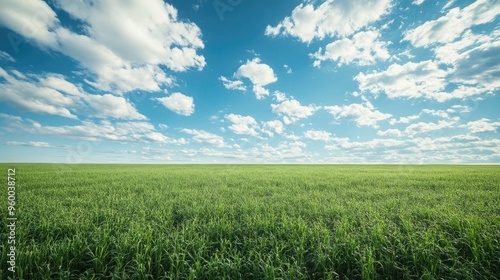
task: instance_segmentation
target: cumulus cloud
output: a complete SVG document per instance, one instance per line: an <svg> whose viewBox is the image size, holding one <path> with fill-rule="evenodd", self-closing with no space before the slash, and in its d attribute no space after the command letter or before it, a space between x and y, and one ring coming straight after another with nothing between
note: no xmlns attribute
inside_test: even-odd
<svg viewBox="0 0 500 280"><path fill-rule="evenodd" d="M12 118L20 118L15 122L9 122L8 127L14 129L37 135L47 135L90 141L100 141L105 140L110 141L151 143L151 142L163 144L185 144L186 142L183 138L177 139L173 139L156 131L151 123L144 121L117 121L113 122L106 120L102 120L98 122L88 121L82 121L77 125L67 125L57 126L45 125L32 121L29 123L24 119L14 116L9 116Z"/></svg>
<svg viewBox="0 0 500 280"><path fill-rule="evenodd" d="M410 140L410 143L414 144L414 146L408 148L408 151L416 153L423 154L426 152L445 151L451 151L451 153L466 153L470 152L470 148L476 147L482 149L486 149L485 141L483 141L479 138L475 136L469 135L456 135L452 136L446 136L433 138L429 137L420 137Z"/></svg>
<svg viewBox="0 0 500 280"><path fill-rule="evenodd" d="M0 68L0 77L4 78L6 82L0 84L0 100L9 104L13 107L21 110L44 114L56 115L68 118L76 119L78 117L73 113L66 107L75 107L75 100L71 97L51 88L45 87L40 87L35 83L31 81L18 80Z"/></svg>
<svg viewBox="0 0 500 280"><path fill-rule="evenodd" d="M309 55L317 60L314 61L314 66L319 67L322 61L329 60L338 62L338 66L342 66L344 64L350 64L352 63L364 66L374 64L378 60L386 60L390 58L389 54L386 47L389 43L379 41L380 33L376 30L370 30L361 32L355 34L352 39L347 38L343 38L326 45L324 52L321 47L316 53Z"/></svg>
<svg viewBox="0 0 500 280"><path fill-rule="evenodd" d="M451 95L443 92L447 84L445 78L448 74L447 71L440 69L437 63L433 61L424 61L417 63L409 62L403 65L396 64L392 64L386 71L374 72L366 74L362 73L358 74L355 79L359 84L359 89L363 92L368 92L377 95L383 92L391 99L403 97L410 98L422 98L434 99L440 102L443 102L451 98Z"/></svg>
<svg viewBox="0 0 500 280"><path fill-rule="evenodd" d="M447 14L436 20L428 21L416 28L408 31L405 34L404 40L410 41L414 46L421 47L427 47L435 43L446 43L454 41L456 38L460 37L465 30L471 27L491 22L500 14L500 5L494 0L478 0L463 9L458 8L454 8L447 12Z"/></svg>
<svg viewBox="0 0 500 280"><path fill-rule="evenodd" d="M418 115L410 115L412 116L402 117L398 118L400 119L393 118L388 122L392 125L394 125L400 123L407 124L416 119L420 118L420 116Z"/></svg>
<svg viewBox="0 0 500 280"><path fill-rule="evenodd" d="M203 68L205 62L203 57L196 55L196 49L204 47L201 37L201 30L195 23L179 21L177 9L173 5L156 0L136 1L129 1L125 4L117 0L85 2L84 1L58 0L58 6L63 9L74 17L87 23L87 32L98 42L125 60L132 63L147 64L163 64L175 71L184 71L191 67Z"/></svg>
<svg viewBox="0 0 500 280"><path fill-rule="evenodd" d="M271 104L272 111L282 117L285 124L290 124L296 122L301 119L311 116L314 112L318 110L317 106L312 105L304 106L300 104L300 102L292 98L287 98L283 93L277 92L275 95L277 101L281 103L277 104Z"/></svg>
<svg viewBox="0 0 500 280"><path fill-rule="evenodd" d="M0 24L30 40L43 49L51 49L62 53L72 58L94 75L87 82L97 88L120 93L135 90L158 91L162 85L172 84L172 79L161 69L160 64L174 71L185 71L191 68L202 69L206 64L203 56L197 54L197 50L204 47L201 37L201 30L193 23L178 20L176 9L171 5L159 0L129 1L125 4L118 1L91 1L93 2L59 0L54 3L59 8L67 12L74 18L82 22L83 32L79 34L62 25L56 14L43 0L29 0L22 3L11 1L4 4L0 13Z"/></svg>
<svg viewBox="0 0 500 280"><path fill-rule="evenodd" d="M313 3L302 3L295 7L291 15L286 17L279 23L275 26L267 26L265 32L267 36L288 35L298 38L302 42L310 43L314 38L321 39L326 37L341 36L348 36L376 21L389 12L391 5L391 0L385 0L365 1L355 0L326 0L318 6L314 7Z"/></svg>
<svg viewBox="0 0 500 280"><path fill-rule="evenodd" d="M461 126L463 127L467 127L471 133L495 132L496 132L497 128L500 127L500 122L494 122L487 118L482 118L482 119L475 121L471 121L464 125Z"/></svg>
<svg viewBox="0 0 500 280"><path fill-rule="evenodd" d="M239 67L237 71L234 75L238 78L247 78L252 82L253 86L253 90L256 95L257 99L261 99L268 95L269 95L269 91L263 87L273 83L278 80L273 70L270 66L266 64L261 62L260 58L255 58L252 60L247 60L247 62Z"/></svg>
<svg viewBox="0 0 500 280"><path fill-rule="evenodd" d="M307 162L311 157L304 149L308 146L300 141L296 141L290 142L285 140L276 146L272 146L267 143L263 144L259 144L258 147L250 149L249 154L255 158L257 162L282 162L286 159L288 163L291 160L299 160Z"/></svg>
<svg viewBox="0 0 500 280"><path fill-rule="evenodd" d="M308 139L327 142L331 140L332 140L332 135L330 132L317 130L308 130L304 132L304 137Z"/></svg>
<svg viewBox="0 0 500 280"><path fill-rule="evenodd" d="M269 95L269 93L268 89L267 89L262 86L258 85L254 85L252 89L255 94L258 100L259 99L263 99L264 97Z"/></svg>
<svg viewBox="0 0 500 280"><path fill-rule="evenodd" d="M453 69L449 77L451 81L462 84L468 90L472 87L476 89L467 94L466 92L460 93L455 93L455 95L468 96L480 93L487 92L492 93L500 88L500 70L498 66L500 63L500 58L498 54L500 51L500 30L497 30L488 35L476 35L470 32L466 32L462 38L455 42L435 49L436 56L442 61L452 65Z"/></svg>
<svg viewBox="0 0 500 280"><path fill-rule="evenodd" d="M500 31L496 30L487 35L481 34L480 35L467 31L456 41L438 46L434 50L436 61L424 61L417 63L409 62L403 65L393 64L385 71L377 71L369 73L361 73L354 78L359 82L359 90L377 95L383 92L390 98L420 98L433 99L439 102L443 102L453 99L460 99L485 93L492 94L500 88L500 71L497 66L500 62L500 58L497 54L500 50ZM451 84L452 90L447 90Z"/></svg>
<svg viewBox="0 0 500 280"><path fill-rule="evenodd" d="M449 115L446 111L442 110L427 109L423 109L421 113L422 114L427 114L433 116L435 116L447 119L451 117Z"/></svg>
<svg viewBox="0 0 500 280"><path fill-rule="evenodd" d="M243 82L240 80L235 80L233 81L223 76L219 77L219 80L223 82L223 84L226 89L235 90L246 91L247 89Z"/></svg>
<svg viewBox="0 0 500 280"><path fill-rule="evenodd" d="M405 141L396 139L374 139L367 141L351 141L347 138L335 138L336 143L329 145L325 145L325 150L338 150L341 148L345 149L361 151L366 150L372 150L384 148L388 149L392 149L400 147L405 145Z"/></svg>
<svg viewBox="0 0 500 280"><path fill-rule="evenodd" d="M391 117L391 114L383 113L375 109L373 105L369 102L366 102L366 104L360 104L354 103L349 105L337 106L339 105L331 106L326 106L324 107L329 113L333 115L336 120L341 119L347 119L352 120L359 126L370 126L376 128L379 121L385 120Z"/></svg>
<svg viewBox="0 0 500 280"><path fill-rule="evenodd" d="M225 118L232 123L228 128L236 134L243 135L250 135L256 137L260 136L258 130L259 132L260 127L256 120L253 117L249 116L245 116L234 114L228 114L230 115L225 115Z"/></svg>
<svg viewBox="0 0 500 280"><path fill-rule="evenodd" d="M188 134L193 135L192 140L197 143L205 143L218 147L225 147L226 145L223 137L212 133L207 132L203 130L189 129L182 129L181 132Z"/></svg>
<svg viewBox="0 0 500 280"><path fill-rule="evenodd" d="M94 112L91 112L90 116L101 118L107 118L109 117L119 119L126 119L130 120L137 119L146 119L146 117L141 114L139 114L129 101L122 97L109 94L105 94L103 95L87 95L85 100L94 110Z"/></svg>
<svg viewBox="0 0 500 280"><path fill-rule="evenodd" d="M27 0L25 1L6 1L2 4L2 8L0 11L0 25L4 26L22 36L33 41L40 46L45 47L55 47L57 40L54 30L60 23L55 12L52 9L46 2L39 0Z"/></svg>
<svg viewBox="0 0 500 280"><path fill-rule="evenodd" d="M274 95L274 99L278 102L282 102L288 99L286 96L286 94L279 91L275 91Z"/></svg>
<svg viewBox="0 0 500 280"><path fill-rule="evenodd" d="M69 81L65 80L63 76L51 73L42 75L38 75L30 74L28 78L24 75L19 78L8 73L0 67L0 77L4 78L5 82L0 82L0 101L3 101L20 110L44 114L58 115L63 117L75 119L80 115L101 118L110 118L130 120L134 120L147 119L144 115L138 113L131 103L121 96L116 96L109 94L100 95L96 94L89 94L79 87Z"/></svg>
<svg viewBox="0 0 500 280"><path fill-rule="evenodd" d="M400 130L396 129L388 129L384 131L379 131L378 130L377 135L382 136L391 136L402 137L403 135L403 134Z"/></svg>
<svg viewBox="0 0 500 280"><path fill-rule="evenodd" d="M167 97L157 98L160 103L170 110L180 115L189 116L193 114L195 109L194 101L194 97L187 96L179 92L176 92Z"/></svg>
<svg viewBox="0 0 500 280"><path fill-rule="evenodd" d="M76 34L69 30L64 28L60 28L55 31L59 39L58 50L79 62L82 67L89 70L94 75L84 80L89 84L99 89L114 92L120 94L134 90L155 91L159 91L162 85L168 85L172 84L172 78L168 76L158 65L148 64L134 64L123 59L101 44L93 39L83 35Z"/></svg>
<svg viewBox="0 0 500 280"><path fill-rule="evenodd" d="M267 136L273 137L275 132L276 133L279 134L283 134L284 130L284 126L282 122L278 120L273 120L275 121L271 121L263 122L262 131L267 134L269 135Z"/></svg>
<svg viewBox="0 0 500 280"><path fill-rule="evenodd" d="M448 121L446 120L442 120L436 123L429 123L421 122L409 125L404 131L408 136L412 137L417 134L420 134L429 132L453 127L456 123L456 121L452 120Z"/></svg>
<svg viewBox="0 0 500 280"><path fill-rule="evenodd" d="M448 81L457 85L450 94L450 97L461 98L487 93L493 93L500 88L500 71L497 66L500 62L500 57L496 54L500 52L500 30L495 30L489 34L475 34L471 31L467 29L461 37L453 42L444 44L439 46L434 49L435 57L442 63L450 66Z"/></svg>

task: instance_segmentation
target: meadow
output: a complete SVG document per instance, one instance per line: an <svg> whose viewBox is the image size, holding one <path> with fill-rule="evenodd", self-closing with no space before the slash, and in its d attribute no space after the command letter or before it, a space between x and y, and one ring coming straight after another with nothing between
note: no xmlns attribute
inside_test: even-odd
<svg viewBox="0 0 500 280"><path fill-rule="evenodd" d="M1 164L3 186L0 198L1 243L0 278L33 279L500 279L500 166L476 166L320 165L68 165L46 164ZM7 168L16 167L16 249L16 273L7 270Z"/></svg>

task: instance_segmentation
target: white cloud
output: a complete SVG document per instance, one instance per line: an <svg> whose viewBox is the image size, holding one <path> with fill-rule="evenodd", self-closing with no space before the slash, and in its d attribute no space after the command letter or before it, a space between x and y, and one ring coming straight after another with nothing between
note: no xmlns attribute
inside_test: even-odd
<svg viewBox="0 0 500 280"><path fill-rule="evenodd" d="M422 97L443 102L451 98L451 95L443 92L447 83L445 79L447 72L438 68L437 63L431 61L425 61L417 63L409 62L403 65L396 64L392 64L387 70L379 72L373 72L368 74L360 73L354 79L359 82L359 89L363 92L368 92L377 95L383 92L391 99L402 97L413 98L420 98Z"/></svg>
<svg viewBox="0 0 500 280"><path fill-rule="evenodd" d="M403 134L400 130L396 129L388 129L384 131L379 131L378 130L377 135L382 136L391 136L402 137L403 135Z"/></svg>
<svg viewBox="0 0 500 280"><path fill-rule="evenodd" d="M411 59L415 58L415 54L414 56L409 49L407 49L394 55L393 58L399 61L400 60L404 57L405 58L409 60L413 60Z"/></svg>
<svg viewBox="0 0 500 280"><path fill-rule="evenodd" d="M181 132L188 134L193 135L192 139L194 142L201 143L205 143L218 147L225 147L226 145L223 137L212 133L207 132L203 130L189 129L182 129Z"/></svg>
<svg viewBox="0 0 500 280"><path fill-rule="evenodd" d="M240 162L248 162L248 152L240 150L232 151L222 151L211 148L206 148L194 149L172 150L163 151L165 150L152 151L154 152L150 155L153 157L158 154L167 152L168 154L177 155L180 162L184 162L188 161L197 163L204 162L201 158L206 157L213 159L206 163L220 163L219 160L223 159L225 163L228 160L236 160Z"/></svg>
<svg viewBox="0 0 500 280"><path fill-rule="evenodd" d="M194 101L193 97L187 96L179 92L177 92L167 97L157 98L160 103L170 110L180 115L189 116L193 114L195 108Z"/></svg>
<svg viewBox="0 0 500 280"><path fill-rule="evenodd" d="M419 159L423 162L452 162L461 163L484 162L490 162L500 156L500 140L496 139L486 140L473 135L468 134L464 135L445 136L436 138L426 137L421 137L412 139L413 146L406 149L405 152L408 155L419 154Z"/></svg>
<svg viewBox="0 0 500 280"><path fill-rule="evenodd" d="M91 38L84 35L76 34L64 28L60 28L55 31L59 41L58 50L79 62L85 68L97 76L93 80L86 79L87 83L99 89L119 93L128 92L133 90L158 91L162 85L168 85L172 84L172 78L167 76L163 70L158 65L148 64L133 64L129 61L125 60L114 53L103 45Z"/></svg>
<svg viewBox="0 0 500 280"><path fill-rule="evenodd" d="M365 1L353 0L327 0L315 8L312 3L302 3L294 9L291 16L286 16L276 27L267 26L265 34L269 36L276 36L280 34L293 36L299 39L303 42L310 43L314 38L322 39L326 37L332 37L336 35L343 36L348 36L378 20L384 15L388 13L391 7L391 0L385 0Z"/></svg>
<svg viewBox="0 0 500 280"><path fill-rule="evenodd" d="M272 68L268 65L261 62L260 58L254 58L252 61L248 60L245 64L241 65L237 71L234 75L239 78L248 78L252 82L253 86L253 90L256 95L257 99L261 99L268 95L269 95L269 91L263 87L267 85L271 84L277 81L277 78Z"/></svg>
<svg viewBox="0 0 500 280"><path fill-rule="evenodd" d="M89 2L65 0L58 0L59 6L74 17L87 23L87 31L96 40L123 59L132 63L147 64L163 64L175 71L184 71L188 68L193 67L203 68L205 62L203 57L196 55L196 49L204 47L201 37L201 31L196 24L189 22L183 22L179 20L177 10L170 4L157 0L130 1L123 3L118 0Z"/></svg>
<svg viewBox="0 0 500 280"><path fill-rule="evenodd" d="M481 140L477 137L470 135L454 135L456 136L435 137L437 138L426 137L422 137L414 138L410 142L416 145L407 149L410 151L416 153L423 153L427 151L447 151L452 150L455 152L458 150L462 150L466 147L470 147L472 143Z"/></svg>
<svg viewBox="0 0 500 280"><path fill-rule="evenodd" d="M451 117L449 115L446 111L442 110L427 109L423 109L421 113L424 114L428 114L430 115L439 117L447 119Z"/></svg>
<svg viewBox="0 0 500 280"><path fill-rule="evenodd" d="M325 150L339 150L340 148L358 150L371 150L384 148L389 149L394 149L405 145L405 142L403 140L391 139L373 139L368 141L352 142L347 138L336 138L335 140L337 143L330 145L325 145Z"/></svg>
<svg viewBox="0 0 500 280"><path fill-rule="evenodd" d="M10 72L15 76L20 79L27 79L27 77L23 74L17 70L11 70Z"/></svg>
<svg viewBox="0 0 500 280"><path fill-rule="evenodd" d="M19 80L9 74L0 67L0 77L4 78L5 82L0 84L0 100L8 103L12 106L22 110L40 113L52 114L70 118L78 118L73 114L65 107L74 106L75 101L69 96L64 95L60 92L48 87L39 87L35 82L29 81Z"/></svg>
<svg viewBox="0 0 500 280"><path fill-rule="evenodd" d="M279 134L283 134L284 130L284 126L282 122L278 120L273 120L275 121L271 121L263 122L262 131L267 134L271 137L273 137L275 132L276 133Z"/></svg>
<svg viewBox="0 0 500 280"><path fill-rule="evenodd" d="M100 95L94 94L89 94L85 92L80 88L73 84L65 80L63 76L59 75L48 75L40 80L40 84L66 94L75 98L79 98L91 108L87 113L88 116L102 118L107 118L109 117L118 119L133 120L146 119L146 117L138 113L131 103L121 96L116 96L109 94Z"/></svg>
<svg viewBox="0 0 500 280"><path fill-rule="evenodd" d="M90 141L102 141L137 142L148 143L153 142L163 144L187 144L183 138L177 139L170 138L156 131L151 123L143 121L119 121L111 122L107 120L102 120L97 123L90 121L81 121L81 124L77 125L47 126L36 122L27 123L22 120L7 124L9 127L17 130L21 130L31 134L40 135L48 135Z"/></svg>
<svg viewBox="0 0 500 280"><path fill-rule="evenodd" d="M499 81L500 71L498 66L500 63L500 58L497 53L500 53L500 30L496 30L487 36L485 35L475 35L469 32L465 33L461 40L435 49L436 55L442 61L453 65L453 71L450 76L450 80L454 82L464 84L466 88L474 87L482 92L492 92L500 89L500 79ZM468 94L464 96L473 95L474 94Z"/></svg>
<svg viewBox="0 0 500 280"><path fill-rule="evenodd" d="M446 111L449 113L457 113L455 112L463 113L467 113L471 112L471 108L469 106L463 105L452 105L451 108L447 109Z"/></svg>
<svg viewBox="0 0 500 280"><path fill-rule="evenodd" d="M40 79L39 79L41 85L57 90L57 91L66 93L73 96L82 96L84 95L83 90L79 88L74 84L65 80L64 76L55 74L50 74ZM25 76L24 79L26 78Z"/></svg>
<svg viewBox="0 0 500 280"><path fill-rule="evenodd" d="M496 132L497 128L500 127L500 122L494 122L489 119L485 118L482 118L482 119L475 121L468 122L466 125L462 125L462 127L467 127L471 133L493 132Z"/></svg>
<svg viewBox="0 0 500 280"><path fill-rule="evenodd" d="M287 74L290 74L294 72L292 70L291 67L286 64L284 64L284 69L285 69Z"/></svg>
<svg viewBox="0 0 500 280"><path fill-rule="evenodd" d="M412 115L410 116L404 117L400 117L399 120L394 118L393 118L388 122L392 125L394 125L400 123L407 124L416 119L420 118L420 116L418 115Z"/></svg>
<svg viewBox="0 0 500 280"><path fill-rule="evenodd" d="M458 98L462 98L487 93L493 93L500 88L500 81L498 78L500 71L497 66L500 62L499 56L497 55L500 51L500 30L495 30L489 34L475 34L468 30L456 41L436 47L434 51L437 59L442 63L452 66L449 77L450 82L458 83L458 86L451 92L451 96Z"/></svg>
<svg viewBox="0 0 500 280"><path fill-rule="evenodd" d="M14 146L25 146L29 147L46 148L53 147L53 146L46 142L37 142L33 141L25 142L9 141L5 143L7 144L5 145Z"/></svg>
<svg viewBox="0 0 500 280"><path fill-rule="evenodd" d="M335 119L350 119L356 122L357 126L371 126L376 128L379 121L385 120L391 117L393 115L389 114L383 113L375 109L370 102L366 102L366 104L358 104L354 103L349 105L337 106L326 106L324 107L329 113L333 115Z"/></svg>
<svg viewBox="0 0 500 280"><path fill-rule="evenodd" d="M88 94L84 98L85 102L87 102L93 110L89 115L90 116L101 118L107 118L109 117L118 119L131 120L135 120L146 119L145 116L137 112L130 102L128 102L125 98L109 94L99 95Z"/></svg>
<svg viewBox="0 0 500 280"><path fill-rule="evenodd" d="M165 124L160 123L159 125L158 123L158 126L161 130L165 130L169 128L169 126Z"/></svg>
<svg viewBox="0 0 500 280"><path fill-rule="evenodd" d="M59 0L54 4L82 23L83 29L82 34L77 34L62 26L55 12L42 0L29 0L22 3L11 1L4 3L0 12L0 24L31 40L43 49L51 49L62 53L74 59L94 75L92 80L88 79L89 84L104 90L112 90L119 93L135 90L158 91L162 85L170 85L172 81L158 65L163 65L174 71L185 71L191 68L202 69L206 64L203 56L197 54L197 50L204 48L199 27L193 23L180 21L177 17L177 10L171 5L159 0L149 0L143 1L135 0L124 3L115 0L86 2L80 1Z"/></svg>
<svg viewBox="0 0 500 280"><path fill-rule="evenodd" d="M250 116L245 116L234 114L229 114L224 117L232 123L228 128L236 134L243 135L250 135L256 137L260 136L259 135L260 126L254 118Z"/></svg>
<svg viewBox="0 0 500 280"><path fill-rule="evenodd" d="M65 80L63 76L54 74L37 75L29 74L31 79L27 79L24 75L19 79L9 74L0 67L0 77L5 78L5 82L0 84L0 100L8 103L12 106L21 110L44 114L50 114L75 119L80 115L102 118L111 118L131 120L147 119L141 114L124 98L120 96L114 96L110 94L99 95L87 93L75 85Z"/></svg>
<svg viewBox="0 0 500 280"><path fill-rule="evenodd" d="M330 132L317 130L309 130L304 132L304 137L308 139L327 142L331 140L332 140L332 135Z"/></svg>
<svg viewBox="0 0 500 280"><path fill-rule="evenodd" d="M0 60L3 60L11 62L15 62L15 60L11 55L6 52L2 51L0 51Z"/></svg>
<svg viewBox="0 0 500 280"><path fill-rule="evenodd" d="M311 157L307 152L302 150L308 146L300 141L295 141L291 142L285 141L276 146L272 146L268 143L260 144L256 147L249 150L249 154L258 162L283 162L285 159L287 163L291 160L307 162Z"/></svg>
<svg viewBox="0 0 500 280"><path fill-rule="evenodd" d="M264 97L269 95L269 90L259 85L254 85L252 89L255 94L258 100L259 99L263 99Z"/></svg>
<svg viewBox="0 0 500 280"><path fill-rule="evenodd" d="M493 39L498 36L499 31L495 31L491 34L487 35L479 35L475 34L468 30L457 40L453 42L448 43L437 46L434 50L437 59L442 63L454 65L462 57L464 52L470 51L471 48L475 48L484 44L491 45Z"/></svg>
<svg viewBox="0 0 500 280"><path fill-rule="evenodd" d="M458 8L454 8L447 12L447 14L436 20L431 20L412 30L407 31L405 35L404 40L410 41L414 45L418 47L426 47L435 43L446 43L454 41L457 38L468 28L494 21L496 17L500 14L500 7L496 0L478 0L463 9Z"/></svg>
<svg viewBox="0 0 500 280"><path fill-rule="evenodd" d="M412 4L416 5L420 5L426 0L414 0L412 3Z"/></svg>
<svg viewBox="0 0 500 280"><path fill-rule="evenodd" d="M278 102L282 102L288 99L286 96L286 94L279 91L275 91L274 96L276 101Z"/></svg>
<svg viewBox="0 0 500 280"><path fill-rule="evenodd" d="M219 77L219 80L223 82L223 84L226 89L235 90L246 91L247 89L243 82L240 80L238 80L232 81L223 76Z"/></svg>
<svg viewBox="0 0 500 280"><path fill-rule="evenodd" d="M158 132L148 132L143 135L143 139L154 142L162 143L166 143L170 142L168 137Z"/></svg>
<svg viewBox="0 0 500 280"><path fill-rule="evenodd" d="M314 65L319 67L322 61L329 60L338 61L338 66L342 66L344 64L350 64L352 63L364 66L374 64L378 60L386 60L390 58L390 56L386 48L388 43L379 41L380 33L375 30L370 30L356 33L351 39L345 38L332 42L325 47L325 51L323 51L321 47L316 53L309 55L315 58Z"/></svg>
<svg viewBox="0 0 500 280"><path fill-rule="evenodd" d="M409 98L422 98L433 99L439 102L443 102L453 99L462 99L467 97L486 93L491 95L500 88L500 82L498 78L500 71L497 66L500 62L500 58L497 54L500 50L500 30L496 30L487 35L477 35L468 30L457 41L438 46L434 50L437 61L424 61L417 63L410 62L403 65L393 64L387 70L365 74L361 73L355 77L359 84L360 90L377 95L383 91L390 98L404 97ZM446 91L448 86L452 86L450 90Z"/></svg>
<svg viewBox="0 0 500 280"><path fill-rule="evenodd" d="M21 117L17 116L10 115L2 113L0 113L0 117L5 119L9 121L9 123L14 123L18 124L22 122L23 119Z"/></svg>
<svg viewBox="0 0 500 280"><path fill-rule="evenodd" d="M407 127L406 126L405 132L408 136L412 137L417 134L420 134L429 132L453 127L456 123L456 121L448 121L442 120L437 123L429 123L421 122L414 124L412 124Z"/></svg>
<svg viewBox="0 0 500 280"><path fill-rule="evenodd" d="M25 1L4 1L2 4L2 8L0 11L0 24L6 27L24 37L33 41L40 46L44 46L55 47L57 40L53 31L60 23L55 12L51 9L49 5L43 1L39 0L27 0Z"/></svg>
<svg viewBox="0 0 500 280"><path fill-rule="evenodd" d="M277 100L283 100L278 104L271 104L272 111L280 116L282 116L285 124L290 124L295 122L301 119L306 118L312 115L312 114L319 109L313 105L305 106L301 105L297 100L293 99L289 99L281 93L276 93L275 95Z"/></svg>
<svg viewBox="0 0 500 280"><path fill-rule="evenodd" d="M454 4L455 0L450 0L443 6L442 11L444 11L450 7Z"/></svg>
<svg viewBox="0 0 500 280"><path fill-rule="evenodd" d="M293 134L286 134L282 136L285 136L283 137L289 140L296 141L301 140L301 137L297 135Z"/></svg>

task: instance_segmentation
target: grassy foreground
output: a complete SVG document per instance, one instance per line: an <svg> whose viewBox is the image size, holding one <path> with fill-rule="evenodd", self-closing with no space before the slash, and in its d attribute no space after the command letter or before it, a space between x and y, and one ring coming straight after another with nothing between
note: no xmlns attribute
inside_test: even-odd
<svg viewBox="0 0 500 280"><path fill-rule="evenodd" d="M16 277L22 279L434 279L499 279L500 273L500 166L359 166L173 165L63 165L41 164L0 164L3 184L1 195L1 236L0 278ZM17 254L15 274L7 271L7 168L16 167Z"/></svg>

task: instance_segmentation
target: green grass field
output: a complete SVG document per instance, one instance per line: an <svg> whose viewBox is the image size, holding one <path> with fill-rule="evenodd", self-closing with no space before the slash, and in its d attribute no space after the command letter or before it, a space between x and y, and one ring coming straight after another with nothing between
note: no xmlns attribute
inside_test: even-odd
<svg viewBox="0 0 500 280"><path fill-rule="evenodd" d="M63 165L41 164L1 164L3 186L1 196L1 278L38 279L499 279L500 271L500 166L313 166L275 165ZM7 168L16 167L16 252L16 273L7 272Z"/></svg>

